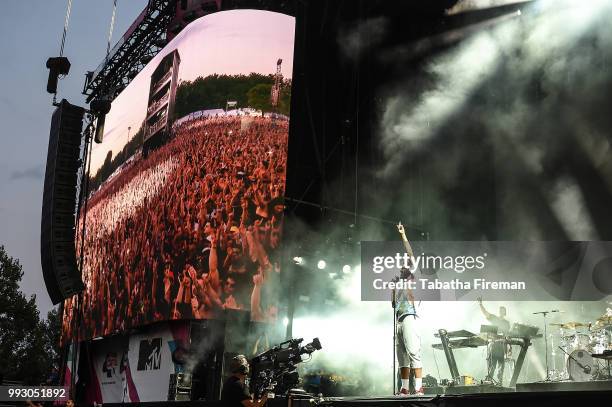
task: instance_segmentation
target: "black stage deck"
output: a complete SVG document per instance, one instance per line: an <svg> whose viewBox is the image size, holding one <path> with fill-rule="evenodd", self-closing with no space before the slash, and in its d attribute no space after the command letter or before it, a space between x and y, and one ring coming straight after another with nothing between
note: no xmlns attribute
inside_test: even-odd
<svg viewBox="0 0 612 407"><path fill-rule="evenodd" d="M558 390L554 391L523 391L500 393L484 393L445 395L434 395L403 397L398 396L386 397L338 397L328 398L306 397L295 398L289 401L283 397L268 401L267 407L423 407L482 407L486 406L501 407L524 407L535 406L542 407L565 406L581 407L600 406L609 406L612 399L612 390L585 390L567 391ZM220 402L184 401L168 401L166 402L155 402L129 403L135 406L152 407L168 406L177 407L220 407L225 406ZM113 407L125 406L127 404L104 404L104 406Z"/></svg>
<svg viewBox="0 0 612 407"><path fill-rule="evenodd" d="M542 407L563 406L586 407L592 405L608 405L612 399L612 391L559 391L554 393L548 392L537 392L489 393L454 395L407 397L361 398L331 398L315 404L305 401L299 401L292 403L291 407L302 407L318 405L322 407L416 407L478 407L483 406L504 407L508 406L517 407L537 406Z"/></svg>
<svg viewBox="0 0 612 407"><path fill-rule="evenodd" d="M567 391L577 391L581 392L596 391L612 391L612 380L603 381L597 380L599 381L577 382L569 381L553 382L518 383L515 390L518 392L544 392Z"/></svg>

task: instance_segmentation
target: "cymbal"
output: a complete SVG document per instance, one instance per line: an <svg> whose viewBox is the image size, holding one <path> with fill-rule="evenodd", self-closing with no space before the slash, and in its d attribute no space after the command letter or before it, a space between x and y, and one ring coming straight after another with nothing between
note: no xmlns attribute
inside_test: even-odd
<svg viewBox="0 0 612 407"><path fill-rule="evenodd" d="M552 323L549 325L553 326L557 326L566 329L574 329L578 327L588 327L589 325L588 323L576 322L568 322L564 323Z"/></svg>
<svg viewBox="0 0 612 407"><path fill-rule="evenodd" d="M605 314L601 316L596 320L595 325L608 325L612 324L612 315L607 315Z"/></svg>

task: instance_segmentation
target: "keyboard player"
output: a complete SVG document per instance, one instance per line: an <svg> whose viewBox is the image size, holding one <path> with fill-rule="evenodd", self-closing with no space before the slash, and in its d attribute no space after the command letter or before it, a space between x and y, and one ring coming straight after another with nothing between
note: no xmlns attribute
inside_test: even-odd
<svg viewBox="0 0 612 407"><path fill-rule="evenodd" d="M505 363L505 359L508 346L506 340L502 337L491 340L488 346L487 359L488 371L486 380L492 381L497 367L498 371L497 377L500 386L503 384L503 379ZM483 304L482 299L478 298L479 307L482 313L490 324L495 325L498 329L498 334L507 335L510 330L510 323L506 318L507 312L504 306L499 306L499 315L493 314L487 311Z"/></svg>

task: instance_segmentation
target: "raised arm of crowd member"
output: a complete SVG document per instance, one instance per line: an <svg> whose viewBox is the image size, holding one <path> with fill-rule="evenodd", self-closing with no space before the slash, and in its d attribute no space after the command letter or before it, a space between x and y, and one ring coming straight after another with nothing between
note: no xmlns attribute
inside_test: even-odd
<svg viewBox="0 0 612 407"><path fill-rule="evenodd" d="M209 309L213 308L213 303L210 296L208 292L209 288L208 275L204 275L202 278L198 279L197 289L196 294L197 292L199 302L202 307Z"/></svg>
<svg viewBox="0 0 612 407"><path fill-rule="evenodd" d="M248 222L249 218L248 207L248 202L247 200L243 198L241 202L241 208L242 212L240 221L241 225L242 225L246 226Z"/></svg>
<svg viewBox="0 0 612 407"><path fill-rule="evenodd" d="M207 295L210 301L212 307L222 309L223 307L223 302L222 302L220 297L216 290L211 286L210 280L206 280L205 284L206 292Z"/></svg>
<svg viewBox="0 0 612 407"><path fill-rule="evenodd" d="M261 287L263 283L263 275L259 273L253 276L253 281L254 285L251 297L251 316L253 321L262 321L264 316L263 312L261 308Z"/></svg>
<svg viewBox="0 0 612 407"><path fill-rule="evenodd" d="M182 299L180 300L184 303L189 304L191 303L191 286L192 284L190 275L189 270L190 265L186 265L185 269L184 270L184 275L182 280L184 287L183 293L184 295Z"/></svg>
<svg viewBox="0 0 612 407"><path fill-rule="evenodd" d="M214 290L217 290L220 286L219 274L218 267L218 246L217 233L215 232L212 237L211 244L209 259L209 272L208 279Z"/></svg>
<svg viewBox="0 0 612 407"><path fill-rule="evenodd" d="M188 264L185 266L185 270L187 274L191 279L190 282L191 280L192 285L196 283L197 275L197 273L195 269L192 265Z"/></svg>
<svg viewBox="0 0 612 407"><path fill-rule="evenodd" d="M249 227L245 233L248 251L247 251L252 262L253 261L257 261L258 257L257 250L255 243L254 233L253 231L253 227Z"/></svg>
<svg viewBox="0 0 612 407"><path fill-rule="evenodd" d="M178 302L182 302L183 294L185 288L182 280L179 276L179 286L178 290L177 295L174 301L174 307L173 305L174 310L173 315L177 312L178 308Z"/></svg>
<svg viewBox="0 0 612 407"><path fill-rule="evenodd" d="M105 291L106 297L107 307L110 306L111 302L112 302L110 294L110 285L108 280L106 280L105 283Z"/></svg>
<svg viewBox="0 0 612 407"><path fill-rule="evenodd" d="M223 270L229 270L230 264L231 266L232 261L235 256L231 247L228 247L226 253L226 255L223 262L222 269Z"/></svg>
<svg viewBox="0 0 612 407"><path fill-rule="evenodd" d="M262 265L268 266L270 263L267 254L259 237L262 222L263 221L259 220L255 222L253 236L253 243L257 261Z"/></svg>

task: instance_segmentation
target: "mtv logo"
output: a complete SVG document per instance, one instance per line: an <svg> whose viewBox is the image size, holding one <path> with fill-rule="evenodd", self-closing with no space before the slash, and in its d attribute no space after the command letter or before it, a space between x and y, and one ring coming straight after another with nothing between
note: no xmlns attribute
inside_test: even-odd
<svg viewBox="0 0 612 407"><path fill-rule="evenodd" d="M137 371L148 370L156 370L160 369L161 365L161 360L162 338L155 338L153 339L146 339L140 341L138 362L137 365Z"/></svg>

